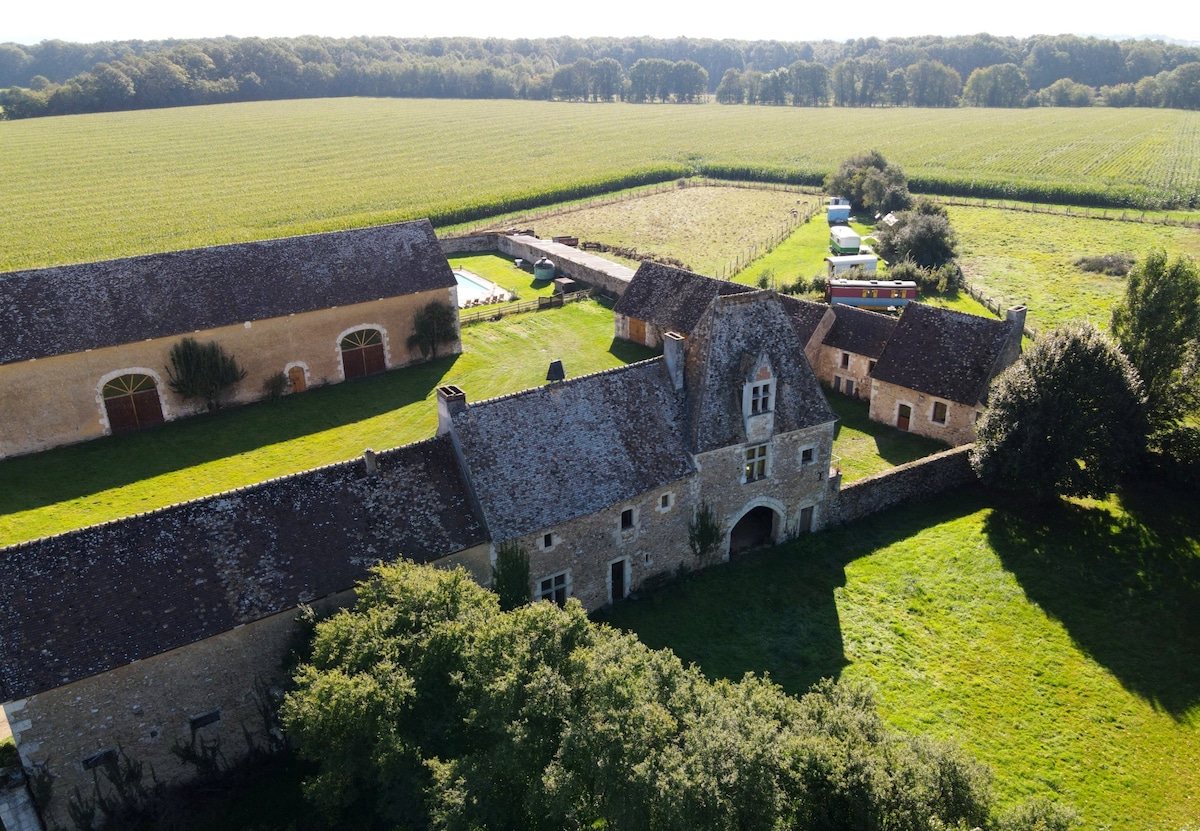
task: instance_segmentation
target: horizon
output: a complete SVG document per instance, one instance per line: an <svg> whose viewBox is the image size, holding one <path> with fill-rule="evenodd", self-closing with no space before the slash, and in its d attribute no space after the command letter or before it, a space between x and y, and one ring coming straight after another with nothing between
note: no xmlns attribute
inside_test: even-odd
<svg viewBox="0 0 1200 831"><path fill-rule="evenodd" d="M732 13L713 5L683 16L673 10L620 0L606 4L602 15L586 7L561 8L544 2L525 6L525 15L499 14L496 6L473 0L452 7L381 8L363 0L350 0L335 7L255 5L218 0L204 6L165 4L143 0L116 0L115 5L68 0L50 15L24 4L0 17L0 41L29 47L51 39L77 43L205 39L225 37L293 38L307 35L334 38L383 36L405 38L461 37L515 39L635 37L790 42L934 36L952 37L986 34L999 38L1070 34L1114 40L1151 39L1200 46L1200 16L1185 17L1183 3L1171 1L1157 21L1172 20L1178 28L1169 34L1143 32L1144 19L1119 10L1089 9L1086 14L1024 0L1015 0L1001 8L986 6L972 8L943 0L922 3L919 15L884 0L864 0L854 6L854 15L843 13L794 17L759 0Z"/></svg>

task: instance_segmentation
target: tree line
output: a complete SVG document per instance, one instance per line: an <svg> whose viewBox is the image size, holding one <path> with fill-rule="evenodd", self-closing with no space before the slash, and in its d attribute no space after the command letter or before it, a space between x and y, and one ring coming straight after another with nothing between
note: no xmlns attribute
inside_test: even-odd
<svg viewBox="0 0 1200 831"><path fill-rule="evenodd" d="M810 106L1067 106L1090 105L1200 108L1200 49L1152 40L1118 41L1071 36L973 37L866 38L847 41L796 42L635 38L540 39L456 38L226 38L81 44L52 40L33 45L0 44L0 105L8 118L255 100L341 96L540 99L691 103L714 93L722 103Z"/></svg>

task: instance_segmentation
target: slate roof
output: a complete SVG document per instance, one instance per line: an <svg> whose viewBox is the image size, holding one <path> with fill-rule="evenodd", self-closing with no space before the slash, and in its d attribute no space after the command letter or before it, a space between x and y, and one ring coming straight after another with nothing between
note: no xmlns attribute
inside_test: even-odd
<svg viewBox="0 0 1200 831"><path fill-rule="evenodd" d="M684 444L684 399L671 385L662 357L473 404L453 416L453 428L492 539L508 540L587 515L691 474L695 469Z"/></svg>
<svg viewBox="0 0 1200 831"><path fill-rule="evenodd" d="M898 319L892 316L857 308L842 304L834 307L835 321L823 341L823 345L839 350L864 356L871 359L879 359L892 334Z"/></svg>
<svg viewBox="0 0 1200 831"><path fill-rule="evenodd" d="M0 276L0 365L300 313L454 286L454 277L428 219L393 225L165 253L100 262L5 273Z"/></svg>
<svg viewBox="0 0 1200 831"><path fill-rule="evenodd" d="M831 310L829 305L781 294L779 300L802 345L807 345L826 314Z"/></svg>
<svg viewBox="0 0 1200 831"><path fill-rule="evenodd" d="M644 260L625 291L614 306L615 313L642 320L667 330L689 335L713 299L718 296L756 291L752 287L707 277L688 271Z"/></svg>
<svg viewBox="0 0 1200 831"><path fill-rule="evenodd" d="M972 405L986 400L987 389L992 377L1003 369L997 363L1010 339L1021 336L1017 322L993 319L911 302L906 305L872 374L875 380L890 383L950 401Z"/></svg>
<svg viewBox="0 0 1200 831"><path fill-rule="evenodd" d="M0 702L20 698L173 649L353 586L373 563L402 556L426 562L486 541L482 523L474 512L449 440L442 437L377 454L379 475L367 477L362 459L319 469L143 515L0 550Z"/></svg>
<svg viewBox="0 0 1200 831"><path fill-rule="evenodd" d="M836 420L807 359L801 343L776 293L771 290L717 297L696 327L688 347L685 365L687 381L691 450L697 453L746 442L742 410L742 393L749 365L765 354L775 374L774 433L785 433Z"/></svg>

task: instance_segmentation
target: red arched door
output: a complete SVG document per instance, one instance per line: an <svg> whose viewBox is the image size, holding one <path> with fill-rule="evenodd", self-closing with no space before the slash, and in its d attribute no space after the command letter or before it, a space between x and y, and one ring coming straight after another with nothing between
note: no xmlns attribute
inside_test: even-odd
<svg viewBox="0 0 1200 831"><path fill-rule="evenodd" d="M149 375L131 373L119 376L107 382L103 387L102 392L111 432L115 434L133 431L164 422L158 390L154 379Z"/></svg>

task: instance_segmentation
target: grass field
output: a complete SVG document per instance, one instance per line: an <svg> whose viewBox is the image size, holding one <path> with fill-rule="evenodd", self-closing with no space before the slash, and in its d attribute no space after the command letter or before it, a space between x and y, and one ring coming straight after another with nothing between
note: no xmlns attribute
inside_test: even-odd
<svg viewBox="0 0 1200 831"><path fill-rule="evenodd" d="M973 108L946 110L603 105L538 102L371 99L320 99L141 111L0 122L0 158L5 158L5 175L0 180L0 271L381 223L483 205L499 205L511 199L621 178L640 169L686 170L709 164L828 173L847 154L876 147L913 175L1017 184L1031 182L1100 188L1140 187L1155 193L1195 192L1200 186L1200 113L1169 110L1060 109L996 110Z"/></svg>
<svg viewBox="0 0 1200 831"><path fill-rule="evenodd" d="M779 548L758 552L622 607L606 618L656 647L667 646L714 677L738 678L747 671L767 672L790 692L801 693L822 676L870 679L889 722L902 729L954 739L992 767L1002 805L1040 794L1071 803L1082 812L1084 828L1176 831L1196 827L1200 814L1200 520L1183 498L1148 488L1106 504L1070 504L1038 513L972 491L877 516L846 530L825 532Z"/></svg>
<svg viewBox="0 0 1200 831"><path fill-rule="evenodd" d="M595 302L583 302L549 312L515 316L496 323L463 328L464 354L354 382L313 389L303 394L174 422L147 432L104 438L35 455L0 461L0 545L40 537L137 513L354 457L368 447L378 450L433 436L436 426L435 388L445 382L460 386L473 401L541 385L550 360L562 358L571 377L606 369L652 356L653 351L613 339L612 311Z"/></svg>

